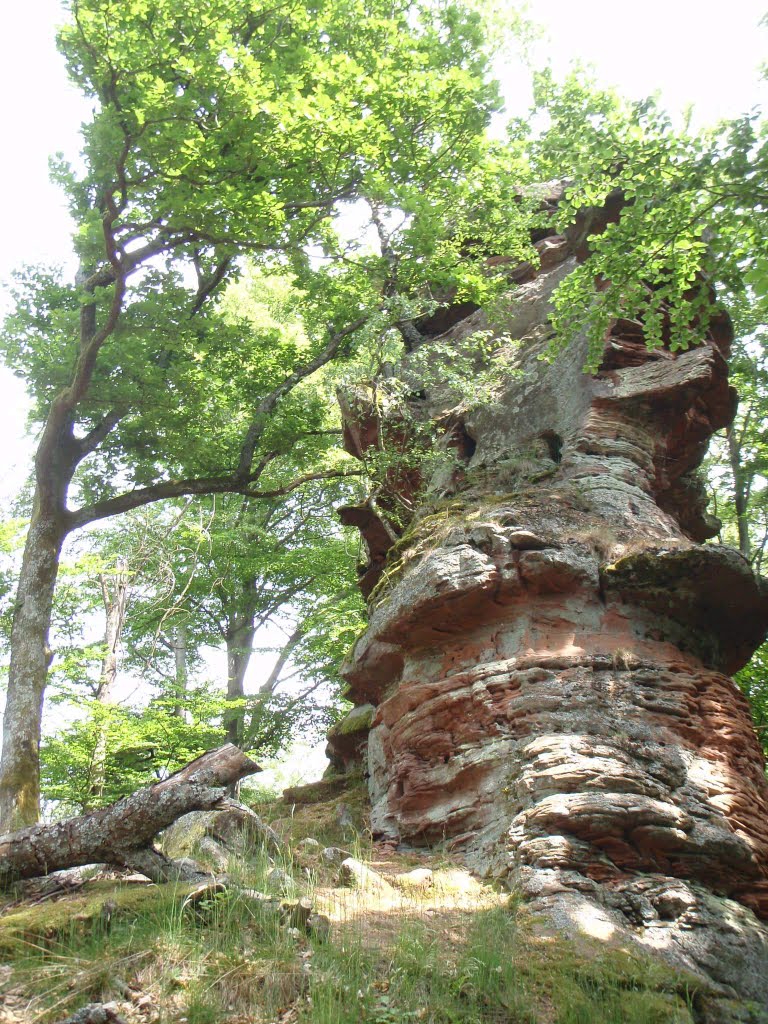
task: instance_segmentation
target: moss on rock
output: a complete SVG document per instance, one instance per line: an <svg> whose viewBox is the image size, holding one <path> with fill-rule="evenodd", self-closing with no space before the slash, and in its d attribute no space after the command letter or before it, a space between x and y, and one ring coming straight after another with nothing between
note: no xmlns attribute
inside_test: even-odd
<svg viewBox="0 0 768 1024"><path fill-rule="evenodd" d="M8 908L0 917L0 953L8 960L28 952L30 945L48 945L74 933L82 934L103 929L116 917L137 917L182 900L193 886L183 883L170 883L162 885L95 880L87 883L76 893L70 893L34 904Z"/></svg>

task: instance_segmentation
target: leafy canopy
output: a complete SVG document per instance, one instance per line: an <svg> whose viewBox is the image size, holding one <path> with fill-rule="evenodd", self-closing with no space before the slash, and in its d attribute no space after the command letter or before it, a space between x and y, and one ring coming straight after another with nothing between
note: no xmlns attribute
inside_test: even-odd
<svg viewBox="0 0 768 1024"><path fill-rule="evenodd" d="M75 525L124 509L108 503L118 493L180 478L235 475L252 483L322 417L313 401L293 403L273 437L265 433L270 418L295 385L293 374L348 352L352 336L381 306L380 290L359 287L364 274L345 267L330 219L343 203L361 198L411 217L410 203L445 194L478 154L483 130L499 100L488 70L481 16L458 3L321 1L305 4L204 0L190 9L162 0L71 0L72 21L61 30L60 44L73 79L94 102L93 118L84 127L83 171L59 163L55 173L67 192L77 227L74 242L81 269L75 286L40 267L20 274L15 312L7 319L1 342L5 361L27 382L37 423L59 402L85 440L79 447L79 494L90 510L75 519ZM303 304L301 333L229 313L207 301L243 272L245 255L273 267L277 256L293 265L295 298ZM322 268L310 253L323 252Z"/></svg>
<svg viewBox="0 0 768 1024"><path fill-rule="evenodd" d="M763 302L768 294L768 189L768 133L757 112L696 135L686 128L678 131L654 99L629 103L573 74L560 86L548 72L536 78L536 101L548 124L532 148L533 166L541 179L564 178L568 184L555 218L560 227L572 226L581 212L604 203L612 194L623 203L621 217L588 240L590 256L557 290L555 325L563 342L584 330L590 341L590 369L596 367L604 335L615 317L641 318L649 346L668 344L672 350L686 348L702 335L711 314L711 287L716 286L719 296L742 294L749 285Z"/></svg>

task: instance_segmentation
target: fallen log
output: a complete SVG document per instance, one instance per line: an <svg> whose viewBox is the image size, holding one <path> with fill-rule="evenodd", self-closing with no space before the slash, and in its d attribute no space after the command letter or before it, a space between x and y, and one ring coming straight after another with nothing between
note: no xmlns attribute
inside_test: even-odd
<svg viewBox="0 0 768 1024"><path fill-rule="evenodd" d="M232 803L227 796L226 787L262 769L231 743L203 755L166 779L136 792L105 808L60 822L32 826L0 836L0 888L16 881L48 874L57 870L96 863L105 863L140 872L156 882L194 875L188 868L180 867L153 846L154 837L178 818L191 811L224 808Z"/></svg>

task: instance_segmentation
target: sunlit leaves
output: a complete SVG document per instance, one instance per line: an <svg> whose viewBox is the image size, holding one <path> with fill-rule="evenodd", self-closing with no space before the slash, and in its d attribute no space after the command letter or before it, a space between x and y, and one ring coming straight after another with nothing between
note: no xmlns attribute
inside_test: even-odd
<svg viewBox="0 0 768 1024"><path fill-rule="evenodd" d="M2 340L7 359L34 392L33 420L43 421L54 395L65 392L83 342L82 306L92 306L95 326L103 325L115 292L109 281L116 261L129 269L127 290L117 323L104 343L74 417L77 435L89 434L108 415L120 420L81 467L72 494L91 503L168 478L233 473L243 439L260 400L300 365L322 352L330 334L356 320L381 317L385 269L369 250L350 261L330 221L341 207L363 197L404 217L402 292L423 290L431 260L436 284L460 275L458 253L467 232L455 226L450 253L434 241L434 214L457 206L450 194L480 152L482 132L499 101L490 79L480 16L458 3L432 4L318 0L309 6L241 4L240 0L204 0L189 9L160 0L116 4L110 0L71 0L71 22L62 29L59 42L74 81L94 100L93 118L84 128L84 172L77 174L59 159L53 171L69 197L76 224L74 245L81 261L81 286L72 288L44 269L26 271ZM301 452L304 437L327 426L319 395L304 385L265 423L260 451ZM217 307L211 299L242 274L247 256L261 260L265 269ZM233 312L250 291L251 313ZM477 290L483 279L466 272L466 287ZM283 306L268 316L251 314L276 303ZM280 480L280 463L273 459L269 480ZM358 340L351 337L338 356L345 359Z"/></svg>
<svg viewBox="0 0 768 1024"><path fill-rule="evenodd" d="M641 317L649 346L667 345L673 350L696 344L705 329L711 305L710 286L720 286L720 294L741 292L748 283L761 295L768 258L768 195L764 186L768 164L768 151L757 115L747 116L698 135L676 129L654 100L631 104L574 76L558 87L550 75L541 75L537 83L537 100L549 123L532 151L540 176L567 178L567 188L557 213L557 226L574 230L580 210L601 206L611 193L623 197L621 219L589 238L590 258L560 286L556 296L556 326L563 342L583 330L590 339L590 366L596 366L607 326L617 316Z"/></svg>
<svg viewBox="0 0 768 1024"><path fill-rule="evenodd" d="M127 239L143 231L170 233L190 229L255 247L304 239L317 218L312 205L358 189L389 201L399 182L410 177L418 181L442 149L475 135L498 100L487 78L479 18L454 3L441 9L405 4L363 3L353 0L300 7L282 4L245 9L238 0L204 0L188 9L156 1L143 7L97 0L73 2L74 23L63 30L60 41L75 80L102 105L87 133L87 152L94 188L128 185L120 229Z"/></svg>

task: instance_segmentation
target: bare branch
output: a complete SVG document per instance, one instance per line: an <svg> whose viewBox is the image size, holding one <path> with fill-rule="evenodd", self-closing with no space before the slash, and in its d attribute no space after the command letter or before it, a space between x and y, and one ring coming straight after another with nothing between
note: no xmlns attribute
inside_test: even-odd
<svg viewBox="0 0 768 1024"><path fill-rule="evenodd" d="M286 485L269 490L256 490L247 480L243 482L237 474L233 475L166 481L129 491L115 497L96 502L79 510L67 511L64 516L65 532L69 533L89 523L108 518L157 501L189 495L206 495L220 493L236 493L258 499L282 497L313 481L364 475L362 470L343 470L339 471L322 471L306 474L296 478Z"/></svg>
<svg viewBox="0 0 768 1024"><path fill-rule="evenodd" d="M299 624L290 636L280 651L272 670L266 681L260 686L258 692L259 696L268 696L274 691L283 670L292 653L304 636L304 629Z"/></svg>
<svg viewBox="0 0 768 1024"><path fill-rule="evenodd" d="M112 408L91 431L82 438L75 439L76 447L76 459L78 463L97 448L125 415L125 409Z"/></svg>

